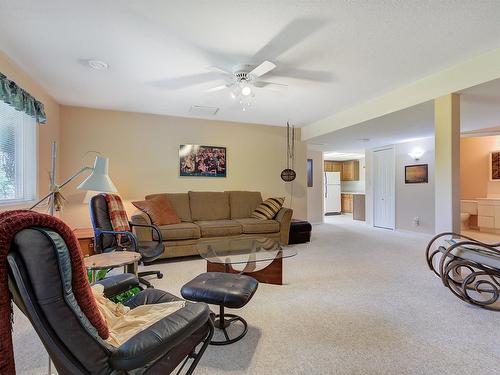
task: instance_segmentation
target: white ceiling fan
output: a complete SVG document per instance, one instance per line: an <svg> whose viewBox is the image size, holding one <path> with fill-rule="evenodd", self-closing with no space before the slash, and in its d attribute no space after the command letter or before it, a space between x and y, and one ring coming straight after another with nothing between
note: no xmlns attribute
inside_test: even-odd
<svg viewBox="0 0 500 375"><path fill-rule="evenodd" d="M278 68L273 62L266 60L267 58L278 59L287 51L326 25L326 20L314 18L298 18L285 25L282 30L268 41L264 46L251 56L245 56L240 55L237 59L229 53L202 48L195 43L192 44L203 51L209 61L213 61L215 65L222 66L227 61L264 61L258 65L248 64L238 64L228 71L216 66L209 67L206 72L168 78L152 82L153 86L174 90L214 81L226 80L224 84L213 87L204 91L210 93L222 90L229 89L232 97L239 100L243 110L250 106L251 100L255 95L255 88L263 88L267 89L278 88L288 88L286 84L261 80L261 77L267 74L282 78L322 83L330 82L333 78L330 72L305 69L281 62Z"/></svg>
<svg viewBox="0 0 500 375"><path fill-rule="evenodd" d="M235 99L239 99L241 105L244 111L251 103L250 97L251 99L254 95L254 87L287 87L288 85L280 83L259 80L259 78L276 68L275 64L266 60L257 66L246 64L241 64L234 66L231 72L215 67L209 67L208 69L213 72L219 73L225 76L226 83L206 90L206 92L214 92L226 89L231 89L231 96Z"/></svg>

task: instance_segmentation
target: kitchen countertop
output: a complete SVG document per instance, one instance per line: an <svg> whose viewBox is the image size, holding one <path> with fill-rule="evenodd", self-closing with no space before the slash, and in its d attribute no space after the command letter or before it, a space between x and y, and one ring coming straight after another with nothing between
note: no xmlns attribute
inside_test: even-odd
<svg viewBox="0 0 500 375"><path fill-rule="evenodd" d="M365 192L359 192L345 191L341 191L341 194L345 194L360 195L365 195Z"/></svg>

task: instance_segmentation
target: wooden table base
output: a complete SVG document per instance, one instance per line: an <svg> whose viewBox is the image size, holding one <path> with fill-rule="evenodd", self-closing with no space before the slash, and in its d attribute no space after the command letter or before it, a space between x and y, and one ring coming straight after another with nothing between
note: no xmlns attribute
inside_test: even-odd
<svg viewBox="0 0 500 375"><path fill-rule="evenodd" d="M259 282L278 285L282 285L283 273L283 257L278 257L273 260L268 266L262 269L257 271L253 271L255 268L255 262L248 263L242 271L235 270L231 264L212 263L207 260L207 272L222 272L238 274L242 274L250 276L254 278Z"/></svg>

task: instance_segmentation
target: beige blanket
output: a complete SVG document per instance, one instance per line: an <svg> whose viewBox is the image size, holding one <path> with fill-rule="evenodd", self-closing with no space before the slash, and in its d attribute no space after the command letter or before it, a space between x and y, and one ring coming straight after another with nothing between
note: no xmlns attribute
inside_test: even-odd
<svg viewBox="0 0 500 375"><path fill-rule="evenodd" d="M97 284L91 287L94 295L100 312L106 321L110 332L109 337L106 341L110 344L116 347L120 346L134 335L150 326L161 319L171 314L185 306L185 301L179 301L139 306L133 309L128 308L122 304L117 304L108 299L104 295L104 286Z"/></svg>

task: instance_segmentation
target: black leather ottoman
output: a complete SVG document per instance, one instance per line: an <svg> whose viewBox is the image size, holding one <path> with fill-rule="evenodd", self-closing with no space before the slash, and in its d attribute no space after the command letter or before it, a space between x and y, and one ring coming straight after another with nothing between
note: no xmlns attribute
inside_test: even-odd
<svg viewBox="0 0 500 375"><path fill-rule="evenodd" d="M208 272L199 275L182 287L181 291L181 295L187 300L198 302L203 302L219 306L220 312L215 318L214 325L224 333L225 340L212 340L209 344L216 345L225 345L233 343L244 337L248 330L247 323L242 317L232 314L225 314L224 307L232 308L236 309L245 306L253 296L258 287L258 281L250 276L235 274L216 272ZM230 338L226 328L231 324L238 321L243 324L243 332L234 338Z"/></svg>
<svg viewBox="0 0 500 375"><path fill-rule="evenodd" d="M312 225L308 221L292 219L290 228L289 237L289 244L296 244L309 242L311 237Z"/></svg>

